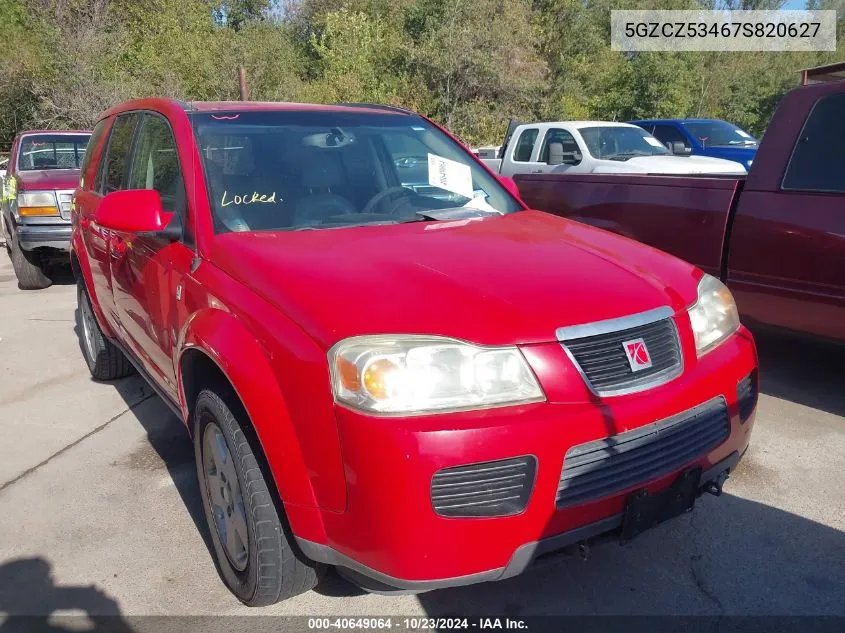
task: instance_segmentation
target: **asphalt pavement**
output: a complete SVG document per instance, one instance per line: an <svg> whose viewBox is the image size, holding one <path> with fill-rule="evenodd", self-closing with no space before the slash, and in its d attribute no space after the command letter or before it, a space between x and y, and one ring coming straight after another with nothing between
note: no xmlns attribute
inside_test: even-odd
<svg viewBox="0 0 845 633"><path fill-rule="evenodd" d="M82 359L75 324L76 293L70 274L46 291L19 291L8 257L0 252L0 631L4 616L81 613L130 617L142 615L251 615L372 616L488 614L515 617L546 614L693 615L845 615L845 353L844 349L758 334L762 365L762 391L751 448L719 498L704 495L692 513L660 526L624 546L609 544L593 548L588 558L554 558L512 580L414 595L384 596L364 594L331 573L316 590L270 608L248 609L235 600L219 580L209 549L195 475L191 442L179 421L137 376L109 384L92 382Z"/></svg>

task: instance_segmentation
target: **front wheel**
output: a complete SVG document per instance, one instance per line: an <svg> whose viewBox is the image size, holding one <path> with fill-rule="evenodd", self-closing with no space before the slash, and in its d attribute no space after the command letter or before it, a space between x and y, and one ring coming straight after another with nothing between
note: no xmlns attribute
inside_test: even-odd
<svg viewBox="0 0 845 633"><path fill-rule="evenodd" d="M318 566L302 558L294 548L293 540L277 509L268 485L248 437L252 432L247 422L238 420L224 400L215 391L203 390L198 396L194 416L194 442L198 476L206 518L210 529L216 561L225 584L240 601L249 606L267 606L312 589L318 583Z"/></svg>
<svg viewBox="0 0 845 633"><path fill-rule="evenodd" d="M29 251L24 251L21 247L16 237L13 235L7 247L18 282L19 288L23 290L35 290L47 288L52 284L52 280L46 275L37 253Z"/></svg>

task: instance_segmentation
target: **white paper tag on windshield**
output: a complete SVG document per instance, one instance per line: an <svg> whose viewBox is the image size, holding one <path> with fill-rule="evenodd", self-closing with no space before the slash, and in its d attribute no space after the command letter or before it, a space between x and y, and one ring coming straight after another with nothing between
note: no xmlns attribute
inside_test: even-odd
<svg viewBox="0 0 845 633"><path fill-rule="evenodd" d="M737 134L744 138L751 138L751 136L747 133L741 130L736 130Z"/></svg>
<svg viewBox="0 0 845 633"><path fill-rule="evenodd" d="M644 137L644 140L649 144L655 147L659 147L665 149L665 146L657 139L653 137Z"/></svg>
<svg viewBox="0 0 845 633"><path fill-rule="evenodd" d="M473 198L471 169L468 165L428 153L428 178L429 184L468 198Z"/></svg>

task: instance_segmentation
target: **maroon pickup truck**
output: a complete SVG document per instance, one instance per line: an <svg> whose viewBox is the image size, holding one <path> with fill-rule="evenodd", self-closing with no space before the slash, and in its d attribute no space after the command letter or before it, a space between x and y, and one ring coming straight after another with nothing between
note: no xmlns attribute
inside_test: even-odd
<svg viewBox="0 0 845 633"><path fill-rule="evenodd" d="M79 183L80 166L83 161L90 133L85 131L30 130L19 133L13 141L6 174L2 181L2 197L0 201L0 225L20 288L26 290L43 289L52 283L49 273L54 265L69 263L70 238L72 229L70 219L72 193Z"/></svg>
<svg viewBox="0 0 845 633"><path fill-rule="evenodd" d="M528 206L610 230L679 256L727 282L745 319L761 324L845 341L845 115L845 80L804 85L787 94L777 110L746 178L543 174L526 174L515 177L521 196Z"/></svg>

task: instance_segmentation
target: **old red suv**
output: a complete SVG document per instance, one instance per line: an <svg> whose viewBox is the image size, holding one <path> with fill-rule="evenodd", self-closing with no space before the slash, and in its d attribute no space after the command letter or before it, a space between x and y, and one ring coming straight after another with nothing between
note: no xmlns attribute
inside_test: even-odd
<svg viewBox="0 0 845 633"><path fill-rule="evenodd" d="M103 114L96 126L74 199L72 261L78 280L83 350L94 378L122 377L134 365L185 423L194 439L200 487L222 577L237 598L250 605L268 604L314 587L322 564L334 565L368 590L419 590L507 578L523 571L537 555L610 535L626 540L660 521L690 509L701 491L717 493L748 445L756 405L757 363L753 339L739 323L731 295L718 280L667 254L597 229L524 208L508 181L501 182L446 132L414 113L381 106L179 102L155 99L125 103Z"/></svg>

